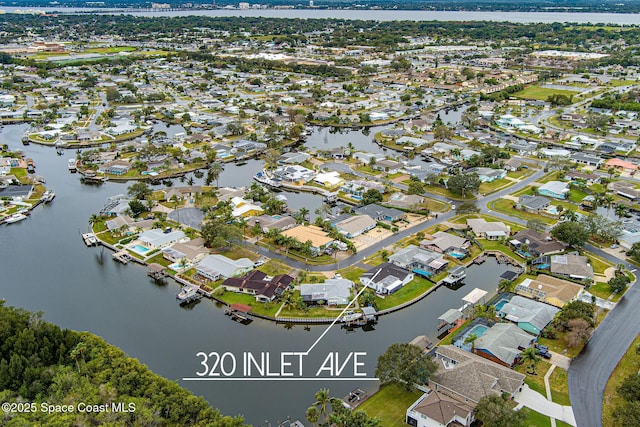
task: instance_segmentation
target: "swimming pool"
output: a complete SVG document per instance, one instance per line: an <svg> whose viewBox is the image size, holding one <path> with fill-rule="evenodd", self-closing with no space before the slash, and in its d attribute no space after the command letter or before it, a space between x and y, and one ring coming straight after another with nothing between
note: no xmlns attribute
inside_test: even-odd
<svg viewBox="0 0 640 427"><path fill-rule="evenodd" d="M130 247L130 251L131 250L136 253L143 256L148 252L150 251L150 249L146 247L139 244L137 244L135 245Z"/></svg>
<svg viewBox="0 0 640 427"><path fill-rule="evenodd" d="M500 311L507 302L509 302L509 300L508 298L504 298L502 299L501 299L494 305L496 313Z"/></svg>
<svg viewBox="0 0 640 427"><path fill-rule="evenodd" d="M272 217L275 219L279 219L282 217L279 215L273 215Z"/></svg>
<svg viewBox="0 0 640 427"><path fill-rule="evenodd" d="M458 259L462 259L465 258L466 254L462 253L454 252L448 252L447 255L454 257Z"/></svg>
<svg viewBox="0 0 640 427"><path fill-rule="evenodd" d="M473 334L478 338L482 337L489 328L487 325L477 324L461 336L455 340L454 345L466 351L471 351L472 347L472 343L465 343L466 339Z"/></svg>
<svg viewBox="0 0 640 427"><path fill-rule="evenodd" d="M179 272L183 270L187 269L191 267L191 264L189 263L185 263L184 265L180 262L176 262L174 263L169 265L168 268L174 271Z"/></svg>

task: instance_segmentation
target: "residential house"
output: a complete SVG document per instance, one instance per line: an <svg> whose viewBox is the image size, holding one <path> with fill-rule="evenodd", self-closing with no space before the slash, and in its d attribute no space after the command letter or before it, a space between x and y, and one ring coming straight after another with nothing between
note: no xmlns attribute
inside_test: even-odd
<svg viewBox="0 0 640 427"><path fill-rule="evenodd" d="M410 426L417 427L447 427L451 426L460 427L469 427L474 420L473 404L462 398L454 394L446 394L433 390L424 394L407 409L406 416L406 421Z"/></svg>
<svg viewBox="0 0 640 427"><path fill-rule="evenodd" d="M476 237L491 240L497 240L506 237L510 235L510 227L501 222L488 222L482 218L466 219L468 227L472 230Z"/></svg>
<svg viewBox="0 0 640 427"><path fill-rule="evenodd" d="M445 270L448 265L448 261L444 259L440 253L423 249L414 245L410 245L389 256L389 262L407 270L411 271L419 275L427 277L437 274Z"/></svg>
<svg viewBox="0 0 640 427"><path fill-rule="evenodd" d="M561 308L568 303L578 299L584 292L584 287L578 284L561 279L546 275L538 275L536 279L527 278L515 287L515 292L521 295L541 301L545 302L554 306Z"/></svg>
<svg viewBox="0 0 640 427"><path fill-rule="evenodd" d="M523 195L519 197L517 208L532 213L539 213L546 210L550 205L550 201L547 197L541 196Z"/></svg>
<svg viewBox="0 0 640 427"><path fill-rule="evenodd" d="M351 290L355 284L351 281L346 279L338 279L334 278L326 280L324 283L314 284L300 284L300 293L304 302L310 304L318 304L320 301L327 305L347 305L351 300Z"/></svg>
<svg viewBox="0 0 640 427"><path fill-rule="evenodd" d="M570 190L569 191L568 183L559 181L550 181L544 184L543 184L537 188L538 194L558 199L565 199Z"/></svg>
<svg viewBox="0 0 640 427"><path fill-rule="evenodd" d="M524 383L525 375L477 355L470 353L451 345L444 345L436 348L434 358L438 370L429 378L428 387L433 390L451 395L455 395L476 404L483 398L494 395L499 396L505 394L509 397L520 391Z"/></svg>
<svg viewBox="0 0 640 427"><path fill-rule="evenodd" d="M233 207L231 214L233 217L238 218L242 217L243 218L262 215L265 211L261 207L250 202L240 197L236 197L231 198L231 203Z"/></svg>
<svg viewBox="0 0 640 427"><path fill-rule="evenodd" d="M553 238L550 234L529 229L524 229L515 234L510 242L515 247L520 250L523 244L527 245L526 252L533 256L549 255L555 253L564 251L566 249L567 245Z"/></svg>
<svg viewBox="0 0 640 427"><path fill-rule="evenodd" d="M272 216L268 215L259 215L261 216L252 217L247 220L247 227L253 227L258 223L264 233L265 233L272 229L276 229L282 231L287 230L296 226L297 224L296 219L291 216L287 215L276 218Z"/></svg>
<svg viewBox="0 0 640 427"><path fill-rule="evenodd" d="M590 265L587 257L576 254L566 254L564 255L553 255L550 259L550 271L554 274L580 280L591 279L595 278L592 266Z"/></svg>
<svg viewBox="0 0 640 427"><path fill-rule="evenodd" d="M401 220L405 218L406 214L402 211L394 208L390 208L376 204L370 204L357 208L355 211L356 214L361 215L367 215L371 217L377 221L384 221L393 222Z"/></svg>
<svg viewBox="0 0 640 427"><path fill-rule="evenodd" d="M330 172L319 173L314 177L314 182L324 186L325 187L331 189L335 188L344 184L344 179L340 177L340 173L336 171L332 171Z"/></svg>
<svg viewBox="0 0 640 427"><path fill-rule="evenodd" d="M402 163L386 159L378 161L373 165L373 169L385 172L392 174L398 172L403 167Z"/></svg>
<svg viewBox="0 0 640 427"><path fill-rule="evenodd" d="M424 203L424 197L419 195L407 195L403 193L398 192L391 194L387 204L395 207L407 209L413 209L417 208Z"/></svg>
<svg viewBox="0 0 640 427"><path fill-rule="evenodd" d="M552 321L559 309L548 304L536 301L517 295L516 295L497 312L498 316L512 322L516 323L519 328L532 334L537 335Z"/></svg>
<svg viewBox="0 0 640 427"><path fill-rule="evenodd" d="M611 158L605 162L605 167L610 168L612 167L616 169L621 170L628 173L635 173L639 166L635 164L628 161L617 158Z"/></svg>
<svg viewBox="0 0 640 427"><path fill-rule="evenodd" d="M313 180L315 176L315 172L309 169L299 165L286 165L276 169L273 174L284 182L297 185L303 185Z"/></svg>
<svg viewBox="0 0 640 427"><path fill-rule="evenodd" d="M633 201L640 199L640 191L634 187L632 183L627 182L623 181L614 182L609 185L609 189L613 191L617 194Z"/></svg>
<svg viewBox="0 0 640 427"><path fill-rule="evenodd" d="M578 172L573 170L565 173L565 178L573 182L579 182L587 183L591 184L600 182L601 176L596 174L591 174Z"/></svg>
<svg viewBox="0 0 640 427"><path fill-rule="evenodd" d="M407 136L401 136L396 142L396 144L403 146L407 146L420 147L431 142L433 142L426 139Z"/></svg>
<svg viewBox="0 0 640 427"><path fill-rule="evenodd" d="M303 243L310 241L312 245L312 250L317 253L334 242L334 239L328 236L328 234L319 227L310 225L307 226L299 225L282 232L282 236L295 238Z"/></svg>
<svg viewBox="0 0 640 427"><path fill-rule="evenodd" d="M184 243L176 243L168 247L162 249L163 258L173 262L189 261L187 262L195 263L209 254L209 250L204 245L204 241L201 237Z"/></svg>
<svg viewBox="0 0 640 427"><path fill-rule="evenodd" d="M497 323L492 326L481 336L474 341L475 349L475 353L496 363L511 367L518 362L521 352L532 344L534 337L515 325L508 323Z"/></svg>
<svg viewBox="0 0 640 427"><path fill-rule="evenodd" d="M255 296L257 302L271 302L292 286L294 278L286 274L282 275L270 276L259 270L253 270L240 277L228 277L221 285L227 291L249 294Z"/></svg>
<svg viewBox="0 0 640 427"><path fill-rule="evenodd" d="M171 200L175 195L179 200L188 199L194 197L197 195L202 193L202 187L197 185L192 186L178 187L173 187L165 191L165 200Z"/></svg>
<svg viewBox="0 0 640 427"><path fill-rule="evenodd" d="M522 167L522 162L519 160L512 157L508 159L503 162L503 167L508 171L517 171L518 169Z"/></svg>
<svg viewBox="0 0 640 427"><path fill-rule="evenodd" d="M102 165L98 170L98 172L120 176L125 174L131 169L131 165L128 161L124 160L115 160Z"/></svg>
<svg viewBox="0 0 640 427"><path fill-rule="evenodd" d="M576 152L571 154L570 159L580 164L584 164L590 166L598 168L601 167L605 160L600 157L590 154L580 152Z"/></svg>
<svg viewBox="0 0 640 427"><path fill-rule="evenodd" d="M195 265L197 274L206 278L212 281L215 281L221 278L226 278L238 276L250 271L254 268L253 262L247 258L241 258L236 261L222 255L215 254L213 255L208 255Z"/></svg>
<svg viewBox="0 0 640 427"><path fill-rule="evenodd" d="M388 262L386 262L365 272L360 279L361 284L373 289L380 294L391 294L395 292L415 278L413 273Z"/></svg>
<svg viewBox="0 0 640 427"><path fill-rule="evenodd" d="M10 185L0 189L0 197L15 198L20 198L24 200L29 199L33 193L34 189L34 185Z"/></svg>
<svg viewBox="0 0 640 427"><path fill-rule="evenodd" d="M138 236L137 240L146 246L152 249L161 249L175 243L188 241L189 239L183 232L179 230L166 233L160 229L152 229L144 231Z"/></svg>
<svg viewBox="0 0 640 427"><path fill-rule="evenodd" d="M439 231L430 235L425 235L425 239L419 243L421 248L432 250L441 253L446 253L453 250L458 251L466 251L470 245L470 240L464 237L441 231Z"/></svg>
<svg viewBox="0 0 640 427"><path fill-rule="evenodd" d="M484 167L477 167L475 168L470 168L463 173L468 174L474 173L478 174L478 176L481 182L492 182L498 179L504 178L506 175L506 171L503 169L496 169Z"/></svg>
<svg viewBox="0 0 640 427"><path fill-rule="evenodd" d="M370 230L376 227L377 223L375 220L368 215L355 215L341 221L335 224L336 229L342 234L349 238L353 238L360 235L365 233Z"/></svg>

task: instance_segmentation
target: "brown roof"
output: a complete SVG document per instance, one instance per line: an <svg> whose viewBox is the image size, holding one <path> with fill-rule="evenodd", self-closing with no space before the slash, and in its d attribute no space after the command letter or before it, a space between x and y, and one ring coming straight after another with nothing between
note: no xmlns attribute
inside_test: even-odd
<svg viewBox="0 0 640 427"><path fill-rule="evenodd" d="M274 295L278 295L288 288L293 281L293 277L286 275L269 276L260 270L253 270L242 277L232 277L228 278L223 282L222 286L234 287L242 290L247 289L253 290L255 295L263 295L271 299Z"/></svg>
<svg viewBox="0 0 640 427"><path fill-rule="evenodd" d="M539 275L536 279L532 281L531 285L539 289L538 286L542 286L542 290L546 293L546 298L556 298L566 303L570 301L578 295L584 288L584 287L578 284L561 279L546 275Z"/></svg>
<svg viewBox="0 0 640 427"><path fill-rule="evenodd" d="M472 406L465 402L459 397L457 398L440 393L434 390L429 393L420 403L413 408L414 411L421 413L443 425L448 425L456 415L466 419L473 410Z"/></svg>
<svg viewBox="0 0 640 427"><path fill-rule="evenodd" d="M481 398L492 395L499 395L506 392L512 395L521 387L526 376L484 358L450 345L437 347L436 352L438 368L437 372L430 378L430 382L451 392L477 403ZM457 363L446 368L442 357L456 361Z"/></svg>

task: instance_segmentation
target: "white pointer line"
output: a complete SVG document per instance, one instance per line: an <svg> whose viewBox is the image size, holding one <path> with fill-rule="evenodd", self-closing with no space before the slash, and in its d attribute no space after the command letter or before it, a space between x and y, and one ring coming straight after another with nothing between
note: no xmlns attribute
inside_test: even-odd
<svg viewBox="0 0 640 427"><path fill-rule="evenodd" d="M310 347L307 351L303 353L306 357L312 350L326 334L343 315L358 298L361 294L367 287L367 286L363 284L363 287L351 301L333 321L320 336ZM371 283L375 278L383 269L380 269L369 279Z"/></svg>
<svg viewBox="0 0 640 427"><path fill-rule="evenodd" d="M352 377L348 378L342 377L194 377L196 378L188 377L186 378L182 378L183 381L379 381L379 378L365 377Z"/></svg>

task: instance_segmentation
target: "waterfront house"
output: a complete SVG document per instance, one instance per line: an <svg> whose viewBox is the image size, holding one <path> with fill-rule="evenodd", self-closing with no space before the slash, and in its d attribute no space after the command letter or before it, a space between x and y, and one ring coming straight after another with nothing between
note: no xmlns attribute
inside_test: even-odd
<svg viewBox="0 0 640 427"><path fill-rule="evenodd" d="M198 185L192 185L194 186L174 187L164 190L165 196L165 200L171 200L175 195L179 199L188 199L196 196L197 195L202 193L202 187Z"/></svg>
<svg viewBox="0 0 640 427"><path fill-rule="evenodd" d="M430 390L414 402L406 411L406 422L410 425L416 427L446 427L450 426L461 427L469 427L474 420L473 404L459 396L452 394L446 394L434 390Z"/></svg>
<svg viewBox="0 0 640 427"><path fill-rule="evenodd" d="M542 185L537 188L538 195L546 196L558 199L565 199L570 190L569 191L568 183L559 181L550 181Z"/></svg>
<svg viewBox="0 0 640 427"><path fill-rule="evenodd" d="M553 238L550 234L529 229L524 229L515 234L510 242L515 247L520 250L522 245L525 244L528 246L527 251L531 256L549 255L555 253L564 251L566 249L567 245Z"/></svg>
<svg viewBox="0 0 640 427"><path fill-rule="evenodd" d="M510 227L501 222L488 222L482 218L474 218L466 220L468 227L472 230L476 237L491 240L497 240L509 236L510 232Z"/></svg>
<svg viewBox="0 0 640 427"><path fill-rule="evenodd" d="M352 198L357 200L361 200L365 192L371 189L375 189L384 194L385 189L384 185L373 181L356 180L354 181L350 181L344 184L340 189Z"/></svg>
<svg viewBox="0 0 640 427"><path fill-rule="evenodd" d="M525 375L514 371L506 367L474 354L470 353L451 345L444 345L436 348L434 358L438 370L429 378L428 387L433 390L440 392L458 396L477 405L482 398L494 395L500 396L505 394L510 398L521 389L524 383Z"/></svg>
<svg viewBox="0 0 640 427"><path fill-rule="evenodd" d="M299 165L286 165L278 168L274 171L274 175L279 178L285 183L297 185L302 185L313 180L315 176L315 172L309 169Z"/></svg>
<svg viewBox="0 0 640 427"><path fill-rule="evenodd" d="M361 284L373 289L380 294L391 294L395 292L415 278L413 273L388 262L386 262L365 272L360 279Z"/></svg>
<svg viewBox="0 0 640 427"><path fill-rule="evenodd" d="M277 162L280 164L298 164L302 163L310 158L311 156L310 154L301 152L289 152L281 155Z"/></svg>
<svg viewBox="0 0 640 427"><path fill-rule="evenodd" d="M403 211L394 208L390 208L376 204L370 204L357 208L355 211L356 214L361 215L367 215L371 217L377 221L384 221L393 222L398 221L403 219L407 216Z"/></svg>
<svg viewBox="0 0 640 427"><path fill-rule="evenodd" d="M178 242L187 242L189 239L182 231L178 230L167 233L160 229L153 229L144 231L136 239L146 246L152 249L161 249Z"/></svg>
<svg viewBox="0 0 640 427"><path fill-rule="evenodd" d="M23 200L29 199L33 193L34 189L34 185L10 185L0 189L0 196L1 198L5 197L13 199L15 198L19 198Z"/></svg>
<svg viewBox="0 0 640 427"><path fill-rule="evenodd" d="M479 337L474 342L475 348L474 352L478 355L494 362L511 368L519 359L521 352L532 344L535 337L525 332L522 328L509 323L496 323L487 330Z"/></svg>
<svg viewBox="0 0 640 427"><path fill-rule="evenodd" d="M202 237L182 243L176 243L168 247L162 248L162 254L164 258L172 262L177 262L186 261L194 263L205 257L205 256L209 254L209 250L204 245L204 241Z"/></svg>
<svg viewBox="0 0 640 427"><path fill-rule="evenodd" d="M461 253L466 253L470 243L469 239L464 237L441 231L439 231L431 235L425 235L425 239L420 242L420 247L442 253L446 253L452 251L458 251Z"/></svg>
<svg viewBox="0 0 640 427"><path fill-rule="evenodd" d="M259 270L253 270L240 277L229 277L220 285L227 291L249 294L255 296L257 302L268 302L272 301L281 295L285 291L291 287L294 280L291 276L285 274L283 275L270 276Z"/></svg>
<svg viewBox="0 0 640 427"><path fill-rule="evenodd" d="M308 304L317 304L321 302L327 305L345 305L349 303L351 299L351 290L355 284L351 281L346 279L338 279L335 278L326 280L324 283L314 284L300 284L300 293L304 302Z"/></svg>
<svg viewBox="0 0 640 427"><path fill-rule="evenodd" d="M546 197L540 196L523 195L519 197L517 205L518 209L524 210L531 213L539 213L546 210L550 205L550 200Z"/></svg>
<svg viewBox="0 0 640 427"><path fill-rule="evenodd" d="M259 215L261 216L252 217L247 220L247 227L254 227L257 223L261 228L261 230L265 233L272 229L276 229L282 231L287 230L296 226L297 224L296 219L288 215L277 217L266 215Z"/></svg>
<svg viewBox="0 0 640 427"><path fill-rule="evenodd" d="M559 309L548 304L532 300L531 299L516 295L507 303L503 305L497 314L500 317L515 323L521 329L532 334L537 335L552 321Z"/></svg>
<svg viewBox="0 0 640 427"><path fill-rule="evenodd" d="M419 275L428 277L439 273L445 270L448 265L448 261L444 259L440 253L435 252L423 249L414 245L410 245L389 256L389 262L407 270L411 271Z"/></svg>
<svg viewBox="0 0 640 427"><path fill-rule="evenodd" d="M335 171L330 171L332 172L319 173L314 177L314 182L323 186L327 188L331 189L335 188L344 184L344 179L340 177L339 172Z"/></svg>
<svg viewBox="0 0 640 427"><path fill-rule="evenodd" d="M392 160L384 159L376 162L372 167L376 170L381 171L392 174L398 172L404 166L400 163Z"/></svg>
<svg viewBox="0 0 640 427"><path fill-rule="evenodd" d="M338 222L335 225L336 229L342 234L349 238L353 238L365 233L370 230L376 227L377 223L375 220L368 215L355 215Z"/></svg>
<svg viewBox="0 0 640 427"><path fill-rule="evenodd" d="M213 255L208 255L195 265L197 274L206 278L212 281L215 281L221 278L226 278L238 276L250 271L254 268L253 262L247 258L241 258L236 261L222 255L215 254Z"/></svg>
<svg viewBox="0 0 640 427"><path fill-rule="evenodd" d="M125 174L131 169L131 165L128 161L124 160L115 160L102 165L98 170L98 172L120 176Z"/></svg>
<svg viewBox="0 0 640 427"><path fill-rule="evenodd" d="M584 256L576 254L567 254L563 255L554 255L550 257L550 271L554 274L579 280L592 279L594 278L594 274L593 269L589 262L588 258Z"/></svg>
<svg viewBox="0 0 640 427"><path fill-rule="evenodd" d="M578 299L584 292L584 287L578 284L546 275L538 275L536 279L527 278L515 287L515 292L526 297L535 299L557 307L561 308L568 303Z"/></svg>

